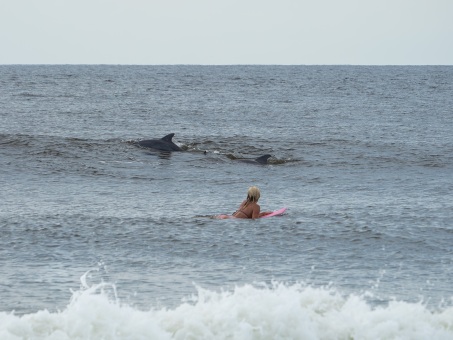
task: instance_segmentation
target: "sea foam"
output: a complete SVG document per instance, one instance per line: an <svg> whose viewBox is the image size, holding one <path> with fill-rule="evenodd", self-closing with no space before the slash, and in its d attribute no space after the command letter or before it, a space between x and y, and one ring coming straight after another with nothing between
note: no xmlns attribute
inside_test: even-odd
<svg viewBox="0 0 453 340"><path fill-rule="evenodd" d="M147 312L119 302L114 285L103 283L73 292L70 303L63 311L51 312L45 310L20 316L5 312L0 312L0 339L191 339L429 339L453 339L453 307L445 307L433 312L421 303L394 301L385 306L371 307L364 297L355 295L343 296L334 288L313 287L302 284L243 285L228 291L214 291L197 287L197 294L187 299L174 309L151 307Z"/></svg>

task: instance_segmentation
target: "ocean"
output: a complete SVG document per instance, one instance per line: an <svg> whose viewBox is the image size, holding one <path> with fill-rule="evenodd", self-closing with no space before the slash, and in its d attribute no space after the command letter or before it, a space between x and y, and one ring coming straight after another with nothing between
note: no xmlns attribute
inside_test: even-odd
<svg viewBox="0 0 453 340"><path fill-rule="evenodd" d="M453 66L251 66L1 65L0 78L0 339L453 339ZM260 208L265 211L287 207L285 215L258 220L212 219L213 215L234 213L252 185L261 188ZM161 138L170 133L183 152L165 153L137 146L139 140ZM268 165L241 162L271 153Z"/></svg>

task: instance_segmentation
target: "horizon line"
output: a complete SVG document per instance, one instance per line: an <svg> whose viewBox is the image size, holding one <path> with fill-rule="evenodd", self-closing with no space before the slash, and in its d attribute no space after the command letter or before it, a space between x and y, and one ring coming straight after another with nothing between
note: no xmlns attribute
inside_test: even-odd
<svg viewBox="0 0 453 340"><path fill-rule="evenodd" d="M259 63L253 64L249 63L215 64L180 63L166 64L162 63L150 64L114 63L0 63L0 66L364 66L368 67L372 66L376 66L380 67L385 66L412 66L416 67L423 66L453 66L453 64L339 64L288 64L266 63Z"/></svg>

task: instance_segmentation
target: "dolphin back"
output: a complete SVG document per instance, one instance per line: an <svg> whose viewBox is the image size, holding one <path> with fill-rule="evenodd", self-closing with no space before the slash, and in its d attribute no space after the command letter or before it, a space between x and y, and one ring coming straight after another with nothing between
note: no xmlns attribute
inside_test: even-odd
<svg viewBox="0 0 453 340"><path fill-rule="evenodd" d="M261 164L267 164L267 160L271 157L273 157L269 154L268 154L261 156L255 159L255 161Z"/></svg>
<svg viewBox="0 0 453 340"><path fill-rule="evenodd" d="M182 151L182 149L174 143L173 143L172 139L174 135L174 133L172 133L167 135L160 139L143 140L138 143L141 147L145 147L163 151Z"/></svg>

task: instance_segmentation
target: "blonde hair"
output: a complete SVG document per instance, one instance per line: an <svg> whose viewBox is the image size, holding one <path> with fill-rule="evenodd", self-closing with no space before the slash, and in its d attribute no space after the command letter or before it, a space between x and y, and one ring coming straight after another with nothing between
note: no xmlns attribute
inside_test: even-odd
<svg viewBox="0 0 453 340"><path fill-rule="evenodd" d="M258 201L260 197L260 192L259 188L255 186L251 186L248 190L247 195L247 201L252 202L258 202Z"/></svg>

